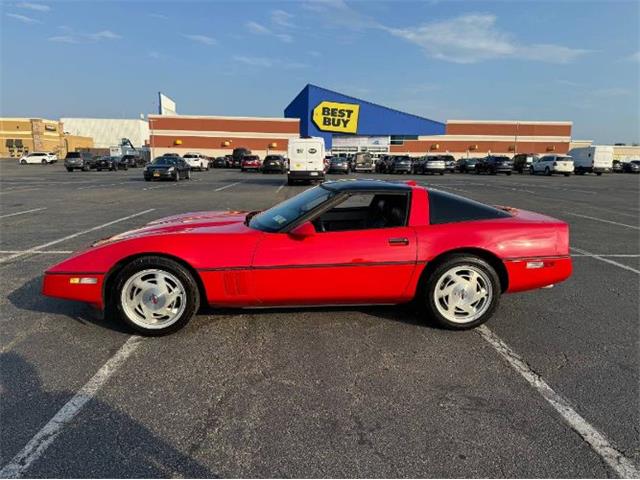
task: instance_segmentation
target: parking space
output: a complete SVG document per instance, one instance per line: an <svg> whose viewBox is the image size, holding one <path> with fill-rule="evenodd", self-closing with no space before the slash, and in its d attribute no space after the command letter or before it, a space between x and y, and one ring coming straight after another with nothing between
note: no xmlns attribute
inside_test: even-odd
<svg viewBox="0 0 640 480"><path fill-rule="evenodd" d="M2 474L36 477L209 477L213 476L416 477L608 477L637 475L640 463L639 344L640 231L639 176L619 175L562 177L450 174L443 176L372 175L387 180L409 179L484 202L534 210L569 222L575 273L570 280L554 288L504 297L486 331L451 332L433 328L408 307L368 307L226 311L205 309L183 330L164 338L133 340L129 331L85 305L40 296L41 272L80 247L163 216L198 210L262 209L308 188L286 186L286 177L221 169L194 173L192 181L145 183L140 170L68 173L60 166L20 166L3 162L0 195L0 324L2 339L2 432L0 454ZM569 413L541 394L541 382L571 408ZM506 359L500 341L518 358Z"/></svg>

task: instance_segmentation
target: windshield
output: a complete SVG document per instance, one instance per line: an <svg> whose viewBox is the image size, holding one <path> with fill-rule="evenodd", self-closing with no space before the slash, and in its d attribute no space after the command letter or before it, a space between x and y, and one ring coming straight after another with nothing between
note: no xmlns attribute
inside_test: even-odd
<svg viewBox="0 0 640 480"><path fill-rule="evenodd" d="M162 166L169 165L175 165L176 161L175 158L169 157L157 157L152 163L152 165Z"/></svg>
<svg viewBox="0 0 640 480"><path fill-rule="evenodd" d="M281 230L294 222L302 216L323 203L334 197L338 193L320 186L316 186L301 193L251 218L249 225L252 228L267 232L276 232Z"/></svg>

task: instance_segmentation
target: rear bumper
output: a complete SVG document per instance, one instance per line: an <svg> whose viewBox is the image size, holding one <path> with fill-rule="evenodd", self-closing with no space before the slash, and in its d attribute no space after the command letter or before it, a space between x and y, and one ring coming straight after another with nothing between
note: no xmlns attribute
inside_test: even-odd
<svg viewBox="0 0 640 480"><path fill-rule="evenodd" d="M508 285L507 292L512 293L540 288L562 282L570 277L572 272L572 261L570 256L555 256L551 257L538 257L511 259L505 259L504 264L506 268L508 276Z"/></svg>
<svg viewBox="0 0 640 480"><path fill-rule="evenodd" d="M75 273L63 273L45 272L42 288L42 294L50 297L87 302L101 309L103 308L102 290L104 278L104 273L81 272ZM72 279L91 279L96 283L72 283Z"/></svg>
<svg viewBox="0 0 640 480"><path fill-rule="evenodd" d="M289 171L288 174L288 178L292 180L324 180L325 176L324 171Z"/></svg>

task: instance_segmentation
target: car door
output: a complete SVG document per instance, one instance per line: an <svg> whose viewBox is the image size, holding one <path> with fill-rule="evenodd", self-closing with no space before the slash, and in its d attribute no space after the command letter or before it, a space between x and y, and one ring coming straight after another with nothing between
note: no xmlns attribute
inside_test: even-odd
<svg viewBox="0 0 640 480"><path fill-rule="evenodd" d="M265 305L365 304L376 303L393 303L401 300L416 267L417 244L414 229L405 225L409 212L405 212L405 221L401 224L385 226L357 225L354 220L354 228L336 231L318 231L313 235L301 238L288 233L265 233L257 246L252 265L251 278L256 299ZM343 206L339 214L344 218L357 215L357 207Z"/></svg>

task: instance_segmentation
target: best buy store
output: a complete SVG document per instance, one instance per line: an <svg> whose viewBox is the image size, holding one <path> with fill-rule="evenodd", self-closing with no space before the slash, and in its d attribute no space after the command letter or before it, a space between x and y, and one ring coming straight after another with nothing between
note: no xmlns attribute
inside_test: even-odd
<svg viewBox="0 0 640 480"><path fill-rule="evenodd" d="M571 139L572 122L503 121L451 120L444 123L386 107L309 84L305 86L284 110L284 118L154 115L149 115L150 143L154 157L169 152L185 153L193 150L211 156L230 154L234 148L245 147L262 157L270 153L286 154L288 139L300 136L318 136L324 138L327 150L333 153L367 151L375 155L391 153L418 156L428 154L449 153L458 158L466 156L480 157L489 153L513 155L517 153L567 153Z"/></svg>

